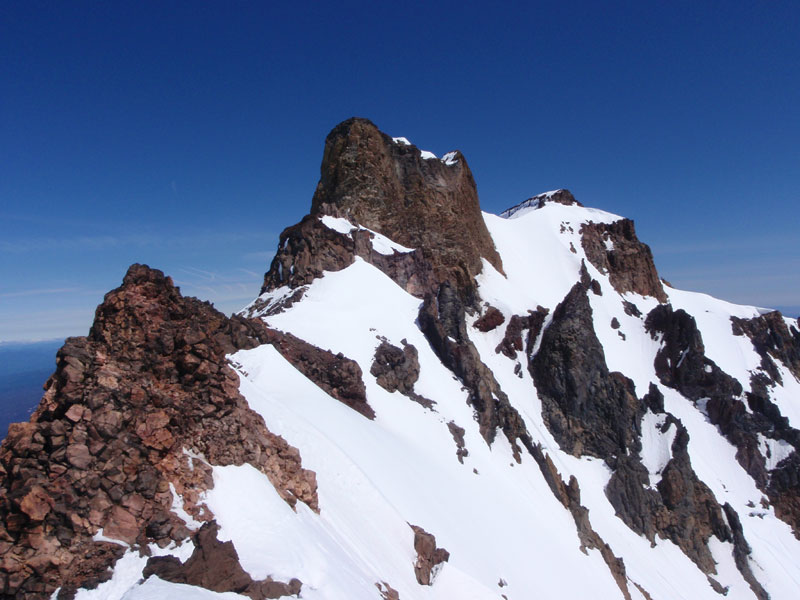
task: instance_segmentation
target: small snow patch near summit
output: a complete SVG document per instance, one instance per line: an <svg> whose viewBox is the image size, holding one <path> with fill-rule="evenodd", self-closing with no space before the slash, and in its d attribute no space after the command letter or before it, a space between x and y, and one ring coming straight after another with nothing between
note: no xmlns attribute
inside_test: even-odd
<svg viewBox="0 0 800 600"><path fill-rule="evenodd" d="M330 229L342 234L350 234L353 230L357 228L346 219L338 217L333 217L329 215L325 215L319 218L323 224Z"/></svg>
<svg viewBox="0 0 800 600"><path fill-rule="evenodd" d="M446 153L442 158L441 161L448 166L452 166L458 162L458 157L457 159L458 153L455 151Z"/></svg>
<svg viewBox="0 0 800 600"><path fill-rule="evenodd" d="M458 152L454 151L446 153L440 160L435 153L425 150L420 150L420 155L423 160L439 160L448 166L452 166L458 162ZM411 146L413 145L407 137L393 137L392 141L397 144L405 146Z"/></svg>
<svg viewBox="0 0 800 600"><path fill-rule="evenodd" d="M409 248L395 242L389 238L379 233L365 227L354 225L344 218L327 215L323 215L319 220L328 228L345 235L351 235L354 230L364 230L369 232L372 245L374 250L380 254L387 255L391 255L395 253L405 253L412 252L414 248Z"/></svg>

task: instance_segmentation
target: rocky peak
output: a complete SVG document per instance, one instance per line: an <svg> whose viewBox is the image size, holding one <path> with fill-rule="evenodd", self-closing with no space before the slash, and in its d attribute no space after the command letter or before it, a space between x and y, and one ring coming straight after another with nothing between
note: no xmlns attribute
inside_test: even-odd
<svg viewBox="0 0 800 600"><path fill-rule="evenodd" d="M310 215L316 222L323 215L345 218L352 224L381 234L421 255L431 270L430 284L433 289L441 282L450 281L460 290L470 287L473 279L482 269L482 256L502 272L502 263L482 217L475 182L467 162L460 152L451 152L443 160L423 152L403 138L394 139L382 132L368 119L352 118L336 126L326 138L320 178L313 198ZM287 229L281 236L281 248L265 279L265 291L287 284L307 283L294 282L284 272L294 273L296 250L319 246L311 226L307 224L303 232L298 232L296 227ZM286 256L286 239L290 242L292 257ZM326 254L348 255L348 248ZM337 262L340 269L350 263L344 259Z"/></svg>
<svg viewBox="0 0 800 600"><path fill-rule="evenodd" d="M581 242L588 259L600 272L608 274L611 283L619 293L632 292L656 298L660 302L667 302L667 296L657 272L650 247L641 242L636 235L633 220L623 218L611 223L586 223L581 228Z"/></svg>
<svg viewBox="0 0 800 600"><path fill-rule="evenodd" d="M182 296L169 277L144 265L132 265L121 286L105 295L88 337L69 338L58 354L56 372L47 382L45 395L29 423L12 424L0 451L0 598L38 599L48 597L60 587L60 598L69 598L77 587L94 587L112 575L109 569L128 545L146 552L151 545L181 544L192 535L192 525L173 511L176 502L199 523L215 518L201 502L203 493L213 487L212 466L249 464L266 475L289 506L301 502L318 511L315 474L303 468L298 450L268 430L262 417L253 411L238 391L238 377L227 362L226 354L273 340L274 335L259 321L225 317L208 303Z"/></svg>
<svg viewBox="0 0 800 600"><path fill-rule="evenodd" d="M542 208L547 203L554 203L566 205L584 206L576 200L570 191L566 189L559 189L539 194L527 199L521 203L510 208L500 213L500 217L509 218L521 210L529 208L534 209Z"/></svg>

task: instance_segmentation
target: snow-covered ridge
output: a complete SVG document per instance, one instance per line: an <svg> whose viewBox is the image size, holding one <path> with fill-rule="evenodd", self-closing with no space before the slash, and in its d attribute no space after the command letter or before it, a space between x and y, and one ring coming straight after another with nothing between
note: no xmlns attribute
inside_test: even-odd
<svg viewBox="0 0 800 600"><path fill-rule="evenodd" d="M556 197L567 196L568 200L563 203L574 203L574 199L568 191L563 189L558 189L542 193L534 196L512 207L501 212L500 216L504 218L514 218L526 213L543 207L548 201L552 201Z"/></svg>

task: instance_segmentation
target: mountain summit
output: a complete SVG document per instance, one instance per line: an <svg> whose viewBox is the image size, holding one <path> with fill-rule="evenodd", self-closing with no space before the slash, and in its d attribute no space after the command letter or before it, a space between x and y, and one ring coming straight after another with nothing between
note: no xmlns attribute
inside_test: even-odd
<svg viewBox="0 0 800 600"><path fill-rule="evenodd" d="M797 598L800 585L800 323L781 314L675 289L659 278L650 248L637 238L633 221L580 204L567 189L537 195L496 216L480 212L473 174L459 151L439 158L404 139L387 136L365 119L348 119L326 138L320 178L308 216L284 231L258 297L232 318L180 292L167 275L143 265L132 265L119 288L106 294L87 337L70 338L58 353L57 368L30 423L13 424L0 450L0 595L11 598L234 600L289 597L364 600L583 598Z"/></svg>
<svg viewBox="0 0 800 600"><path fill-rule="evenodd" d="M474 179L465 158L457 151L449 153L441 160L413 145L404 138L391 138L366 119L352 118L335 127L326 138L319 182L312 200L311 212L301 223L284 231L280 238L279 250L266 277L262 293L287 283L292 286L306 283L331 266L341 268L354 254L348 247L343 255L331 248L319 249L317 245L331 246L322 240L326 235L319 217L328 217L327 223L346 223L362 232L352 238L356 254L369 262L409 262L377 248L375 252L392 258L371 260L368 240L377 234L413 251L426 267L421 269L419 260L414 266L392 267L409 271L403 282L408 292L419 295L435 290L440 283L448 282L469 297L474 290L474 278L482 269L481 258L485 259L502 272L502 263L482 217Z"/></svg>

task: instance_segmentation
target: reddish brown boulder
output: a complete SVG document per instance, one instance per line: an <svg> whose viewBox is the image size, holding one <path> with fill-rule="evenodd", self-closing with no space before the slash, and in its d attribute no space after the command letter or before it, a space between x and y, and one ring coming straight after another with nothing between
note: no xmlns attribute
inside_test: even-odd
<svg viewBox="0 0 800 600"><path fill-rule="evenodd" d="M41 521L45 518L52 508L53 500L42 487L38 485L34 485L26 495L22 499L20 503L20 508L33 522Z"/></svg>
<svg viewBox="0 0 800 600"><path fill-rule="evenodd" d="M474 327L483 332L488 332L494 330L504 322L505 318L501 312L497 308L490 306L484 314L474 323Z"/></svg>
<svg viewBox="0 0 800 600"><path fill-rule="evenodd" d="M121 540L130 544L134 543L139 534L140 526L136 518L129 512L120 506L113 506L109 514L108 519L103 530L105 536L109 538Z"/></svg>
<svg viewBox="0 0 800 600"><path fill-rule="evenodd" d="M195 548L190 558L184 564L174 557L156 557L150 558L143 572L144 579L154 575L166 581L197 586L216 592L235 592L249 597L253 600L275 599L286 596L298 596L303 585L296 577L286 583L269 578L256 582L242 567L232 541L222 542L217 539L218 527L214 520L203 525L193 540Z"/></svg>
<svg viewBox="0 0 800 600"><path fill-rule="evenodd" d="M414 548L418 555L414 567L416 579L420 585L431 585L438 569L439 565L449 560L450 553L443 548L437 548L435 536L429 533L419 526L410 525L415 534L414 543Z"/></svg>
<svg viewBox="0 0 800 600"><path fill-rule="evenodd" d="M67 459L72 466L78 469L86 469L90 464L92 460L92 457L87 446L84 444L77 443L79 444L72 444L67 447L66 454Z"/></svg>

